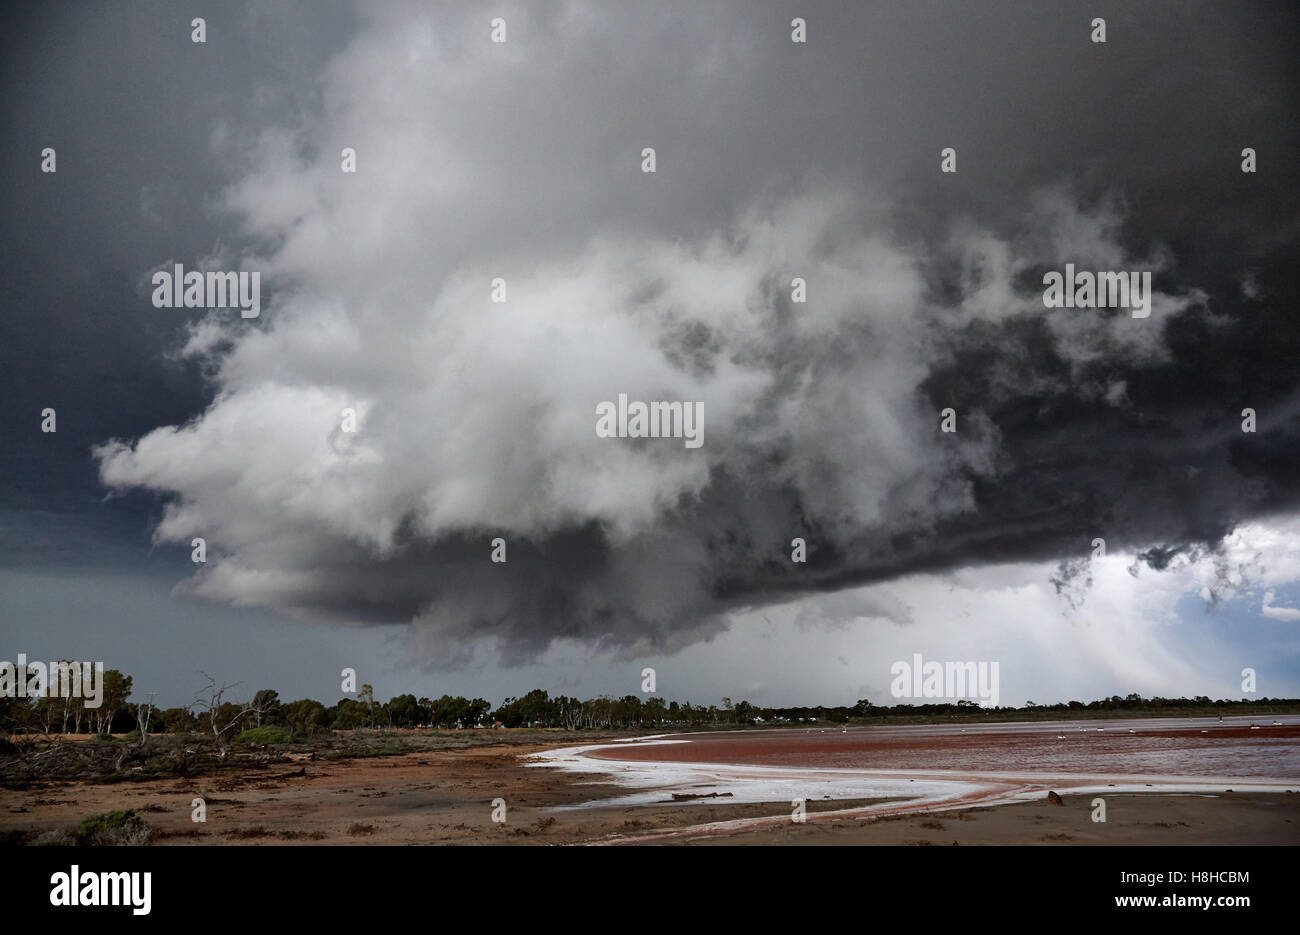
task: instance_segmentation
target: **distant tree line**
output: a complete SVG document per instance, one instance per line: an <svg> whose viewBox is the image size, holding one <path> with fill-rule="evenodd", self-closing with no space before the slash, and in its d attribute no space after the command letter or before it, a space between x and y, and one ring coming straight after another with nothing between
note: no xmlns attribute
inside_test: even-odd
<svg viewBox="0 0 1300 935"><path fill-rule="evenodd" d="M0 698L0 731L8 733L194 733L212 736L223 749L235 732L248 728L279 727L301 737L333 730L416 728L445 729L541 727L568 729L648 729L820 722L877 722L894 718L1049 716L1094 716L1122 712L1250 711L1266 704L1275 707L1300 707L1297 699L1213 700L1204 695L1191 698L1143 697L1136 693L1088 702L1071 701L1042 706L1030 701L1023 707L983 708L972 701L882 706L865 699L852 706L764 707L723 697L718 705L668 701L656 695L580 699L536 689L520 697L509 697L494 710L485 699L445 695L435 699L402 693L384 702L376 701L371 685L362 685L355 697L346 697L329 706L310 698L284 702L273 689L261 689L247 702L225 700L232 685L220 686L212 678L189 706L159 709L146 702L129 703L134 680L115 669L104 672L103 702L98 709L86 708L81 698Z"/></svg>

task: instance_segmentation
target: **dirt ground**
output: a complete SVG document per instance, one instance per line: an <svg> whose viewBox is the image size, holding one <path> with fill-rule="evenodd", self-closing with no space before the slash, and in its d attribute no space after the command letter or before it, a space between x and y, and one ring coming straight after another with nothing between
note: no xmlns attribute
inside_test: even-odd
<svg viewBox="0 0 1300 935"><path fill-rule="evenodd" d="M53 842L88 815L132 808L153 827L153 845L403 844L508 845L621 843L834 845L1127 844L1300 844L1300 795L1223 793L1216 797L1148 794L1108 795L1106 823L1091 821L1090 796L1064 796L1064 807L1039 802L871 820L819 818L818 812L868 803L841 801L809 801L807 823L789 821L789 803L731 804L722 798L672 804L673 789L664 789L664 805L592 807L574 811L547 811L621 794L604 776L522 766L518 757L556 745L505 743L462 750L441 750L360 759L304 760L193 778L105 784L76 781L44 783L21 790L0 790L0 832L32 831ZM686 829L703 824L759 815L777 818L771 825L737 832ZM191 821L193 798L206 800L206 822ZM505 799L505 822L493 822L494 799Z"/></svg>

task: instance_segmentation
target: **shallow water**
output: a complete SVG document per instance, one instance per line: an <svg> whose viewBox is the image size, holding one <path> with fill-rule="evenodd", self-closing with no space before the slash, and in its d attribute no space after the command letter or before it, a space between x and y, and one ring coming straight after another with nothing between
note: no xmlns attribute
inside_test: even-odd
<svg viewBox="0 0 1300 935"><path fill-rule="evenodd" d="M590 756L621 761L700 763L780 767L873 770L929 770L968 773L1025 773L1242 777L1247 778L1293 780L1300 776L1300 716L1254 718L1235 718L1144 719L967 725L892 726L848 728L815 725L784 729L670 735L672 743L628 744L592 750Z"/></svg>

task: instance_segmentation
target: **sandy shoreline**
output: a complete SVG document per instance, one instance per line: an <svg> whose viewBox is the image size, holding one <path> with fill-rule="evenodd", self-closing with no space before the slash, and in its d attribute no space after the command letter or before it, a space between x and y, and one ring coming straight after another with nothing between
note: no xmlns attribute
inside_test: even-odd
<svg viewBox="0 0 1300 935"><path fill-rule="evenodd" d="M23 790L0 790L0 833L45 833L47 841L93 813L134 808L154 829L153 845L298 844L599 844L644 843L960 845L995 844L1300 844L1300 793L1221 791L1208 795L1108 791L1106 823L1092 822L1091 795L1063 795L1064 806L1051 806L1041 799L985 808L952 808L938 815L912 805L898 814L874 814L870 819L826 813L896 806L903 800L878 798L808 798L806 823L792 822L790 801L745 802L725 797L673 803L672 794L693 794L677 785L640 789L644 805L616 801L629 792L604 771L532 768L528 754L555 754L555 743L506 743L466 750L442 750L381 757L278 764L210 776L112 784L77 782L42 783ZM191 800L199 795L207 801L207 822L191 822ZM493 822L493 799L506 800L506 822ZM613 761L602 768L617 771L622 764Z"/></svg>
<svg viewBox="0 0 1300 935"><path fill-rule="evenodd" d="M725 843L879 843L902 844L969 843L1300 843L1296 814L1300 799L1300 780L1285 781L1260 777L1189 775L1185 776L1006 771L853 768L804 765L808 739L821 745L825 731L772 731L760 735L735 733L636 739L552 750L526 756L525 760L564 772L612 771L621 789L614 798L586 805L653 805L667 788L680 796L727 797L736 803L764 804L767 814L738 816L630 835L614 843L675 843L719 840ZM946 830L944 819L978 823L964 828L968 840L941 842L925 832ZM857 739L833 734L841 744L864 743L874 751L880 735L862 732ZM1043 837L1018 822L1028 815L1057 828ZM1151 832L1164 829L1197 829L1170 837ZM736 762L736 752L741 751L754 762ZM968 738L949 737L948 741L963 747ZM1252 802L1247 815L1235 803ZM1059 795L1060 806L1047 801Z"/></svg>

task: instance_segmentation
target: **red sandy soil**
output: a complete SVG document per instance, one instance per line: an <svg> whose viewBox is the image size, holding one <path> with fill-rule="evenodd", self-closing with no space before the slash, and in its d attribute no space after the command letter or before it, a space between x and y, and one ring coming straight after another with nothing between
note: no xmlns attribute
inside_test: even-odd
<svg viewBox="0 0 1300 935"><path fill-rule="evenodd" d="M0 831L33 830L54 838L91 814L133 808L155 829L154 844L549 844L645 842L755 844L1300 844L1300 794L1226 794L1216 798L1155 795L1111 795L1107 823L1092 823L1088 798L1066 796L1064 808L1039 802L930 815L912 814L869 820L819 817L819 812L865 806L869 802L810 801L807 823L791 822L788 803L731 805L725 798L670 805L674 789L664 788L663 805L596 807L550 813L550 806L577 804L622 793L602 776L523 766L517 757L554 745L505 743L468 750L425 752L378 758L298 762L196 778L108 784L50 783L19 791L0 789ZM705 823L771 817L760 827L730 834L691 829ZM191 800L198 795L207 800L207 822L191 822ZM507 822L492 822L493 798L507 800Z"/></svg>

